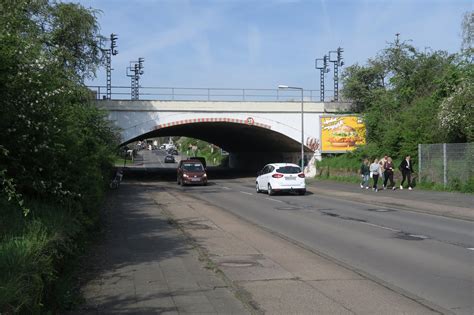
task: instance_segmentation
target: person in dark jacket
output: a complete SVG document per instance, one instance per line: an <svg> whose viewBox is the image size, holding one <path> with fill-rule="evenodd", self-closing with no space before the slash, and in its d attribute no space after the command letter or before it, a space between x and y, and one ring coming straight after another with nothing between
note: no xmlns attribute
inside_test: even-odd
<svg viewBox="0 0 474 315"><path fill-rule="evenodd" d="M385 174L384 183L384 189L387 188L387 183L390 179L390 184L393 190L395 190L395 185L393 176L394 174L394 165L391 157L387 157L386 162L385 162L383 167L385 171L384 174Z"/></svg>
<svg viewBox="0 0 474 315"><path fill-rule="evenodd" d="M402 173L402 179L400 187L401 191L403 189L403 185L406 179L407 179L408 185L408 189L412 191L412 187L411 174L413 173L413 169L410 155L407 155L405 159L400 164L399 168Z"/></svg>
<svg viewBox="0 0 474 315"><path fill-rule="evenodd" d="M362 179L361 183L360 184L360 188L363 189L363 188L368 189L369 187L369 177L370 173L369 166L369 160L365 158L361 166L360 172Z"/></svg>

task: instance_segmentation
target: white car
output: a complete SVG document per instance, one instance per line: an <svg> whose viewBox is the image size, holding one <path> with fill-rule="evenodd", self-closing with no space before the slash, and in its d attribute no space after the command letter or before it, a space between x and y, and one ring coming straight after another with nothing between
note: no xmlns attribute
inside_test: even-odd
<svg viewBox="0 0 474 315"><path fill-rule="evenodd" d="M283 191L288 192L294 191L303 196L306 192L305 176L298 165L290 163L273 163L267 165L259 172L256 181L256 189L257 193L265 191L270 195L273 195L274 193Z"/></svg>

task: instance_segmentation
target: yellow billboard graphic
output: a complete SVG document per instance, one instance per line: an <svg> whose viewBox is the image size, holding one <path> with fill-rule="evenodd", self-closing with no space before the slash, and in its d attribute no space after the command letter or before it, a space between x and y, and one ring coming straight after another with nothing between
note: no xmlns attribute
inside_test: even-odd
<svg viewBox="0 0 474 315"><path fill-rule="evenodd" d="M320 118L321 134L321 153L341 153L354 150L358 146L366 144L366 127L361 117L357 116L324 116Z"/></svg>

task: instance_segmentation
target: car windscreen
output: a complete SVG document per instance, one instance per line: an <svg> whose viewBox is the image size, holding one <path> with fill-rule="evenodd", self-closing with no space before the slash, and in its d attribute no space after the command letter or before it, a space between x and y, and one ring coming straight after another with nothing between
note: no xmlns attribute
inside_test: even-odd
<svg viewBox="0 0 474 315"><path fill-rule="evenodd" d="M200 163L184 163L183 165L183 169L187 171L195 172L199 172L204 170L202 164Z"/></svg>
<svg viewBox="0 0 474 315"><path fill-rule="evenodd" d="M285 174L297 174L301 172L301 171L300 167L292 166L284 166L276 169L277 174L278 173Z"/></svg>

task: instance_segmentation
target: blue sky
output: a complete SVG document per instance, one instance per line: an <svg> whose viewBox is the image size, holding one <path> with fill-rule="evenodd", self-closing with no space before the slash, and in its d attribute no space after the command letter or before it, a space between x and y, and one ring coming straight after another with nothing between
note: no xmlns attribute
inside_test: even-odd
<svg viewBox="0 0 474 315"><path fill-rule="evenodd" d="M112 85L129 85L129 79L125 74L129 61L145 57L145 72L140 81L142 86L179 87L250 88L274 88L279 84L299 86L309 89L319 89L319 71L314 70L314 60L339 46L344 48L345 65L363 64L395 38L395 33L400 33L401 40L412 40L412 44L419 49L445 50L453 53L459 51L461 40L461 21L463 13L474 10L474 0L400 0L384 1L368 0L364 1L314 0L194 0L82 0L74 2L103 11L98 16L101 27L101 33L108 36L112 32L119 35L118 46L119 54L113 57ZM87 82L95 85L105 85L104 69L100 69L96 80ZM328 84L332 85L331 72L327 78Z"/></svg>

